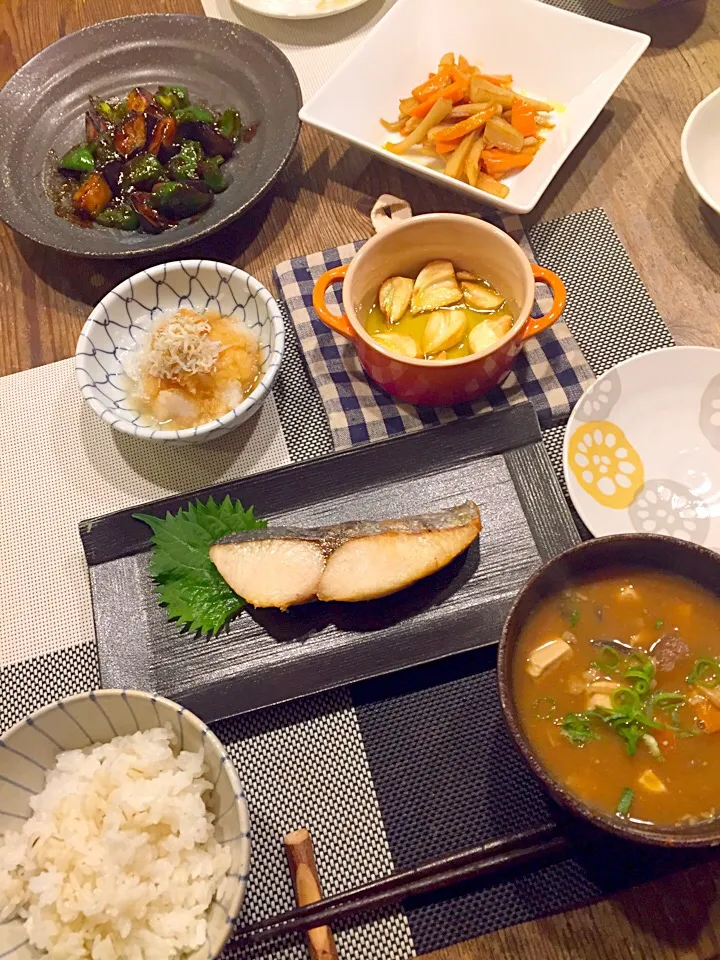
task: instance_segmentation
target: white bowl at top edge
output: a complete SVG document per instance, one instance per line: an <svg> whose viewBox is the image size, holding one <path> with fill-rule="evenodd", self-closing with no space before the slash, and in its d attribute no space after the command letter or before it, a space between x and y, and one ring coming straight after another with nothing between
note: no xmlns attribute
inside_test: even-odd
<svg viewBox="0 0 720 960"><path fill-rule="evenodd" d="M232 265L210 260L182 260L148 268L125 280L106 295L92 311L81 332L75 354L76 377L83 399L98 416L115 429L132 436L161 441L202 442L222 436L246 421L258 411L271 389L278 372L284 351L284 326L278 303L260 281ZM130 407L124 384L123 358L161 313L187 307L200 311L213 308L223 315L239 318L258 337L262 358L262 378L250 394L235 408L221 417L196 427L179 430L165 430L140 424L140 414Z"/></svg>
<svg viewBox="0 0 720 960"><path fill-rule="evenodd" d="M681 346L649 351L618 364L603 375L579 399L567 424L563 449L563 467L569 494L583 522L594 536L628 533L646 533L673 536L720 552L720 348Z"/></svg>
<svg viewBox="0 0 720 960"><path fill-rule="evenodd" d="M688 178L701 199L717 213L720 214L720 86L696 106L688 118L681 136L681 150L683 162Z"/></svg>
<svg viewBox="0 0 720 960"><path fill-rule="evenodd" d="M0 779L0 834L11 829L17 831L30 813L30 799L44 788L47 771L54 766L58 753L108 742L116 736L123 736L170 724L175 734L175 747L179 750L204 751L208 779L213 785L206 795L207 807L215 817L215 832L219 841L228 846L232 857L230 869L207 914L208 934L205 945L187 956L187 960L216 960L233 931L233 925L242 908L247 888L250 863L250 823L246 795L232 762L221 743L199 718L173 701L143 691L100 689L62 699L36 711L6 731L0 740L3 775ZM29 945L22 922L16 919L0 924L0 957L15 960L38 960L45 956Z"/></svg>
<svg viewBox="0 0 720 960"><path fill-rule="evenodd" d="M303 121L377 155L383 159L471 197L480 203L514 213L527 213L533 209L566 160L650 42L648 35L577 15L536 0L443 0L399 0L300 112ZM560 106L554 117L556 128L547 132L546 142L529 166L505 180L511 191L504 200L450 177L428 165L437 162L420 155L394 155L382 147L386 141L400 138L385 131L379 119L396 120L398 102L435 69L441 56L449 51L462 55L491 74L512 74L516 90Z"/></svg>
<svg viewBox="0 0 720 960"><path fill-rule="evenodd" d="M282 19L302 20L319 19L342 13L364 4L368 0L237 0L238 4L245 9L264 16Z"/></svg>

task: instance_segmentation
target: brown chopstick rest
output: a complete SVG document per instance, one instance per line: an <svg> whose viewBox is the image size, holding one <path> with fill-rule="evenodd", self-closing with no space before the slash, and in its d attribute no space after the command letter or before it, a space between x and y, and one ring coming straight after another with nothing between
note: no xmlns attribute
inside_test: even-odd
<svg viewBox="0 0 720 960"><path fill-rule="evenodd" d="M283 841L294 888L297 904L301 907L322 900L322 895L311 837L307 829L302 828L286 834ZM329 925L309 929L306 934L311 960L339 960L333 935Z"/></svg>

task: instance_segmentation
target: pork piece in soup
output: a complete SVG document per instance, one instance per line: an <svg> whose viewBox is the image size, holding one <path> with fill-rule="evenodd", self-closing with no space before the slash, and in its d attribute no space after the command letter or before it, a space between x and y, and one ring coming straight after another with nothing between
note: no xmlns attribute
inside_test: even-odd
<svg viewBox="0 0 720 960"><path fill-rule="evenodd" d="M514 694L520 721L538 757L549 773L582 801L604 813L656 824L694 823L720 815L720 596L679 577L638 568L595 575L544 599L527 620L517 644L513 669Z"/></svg>

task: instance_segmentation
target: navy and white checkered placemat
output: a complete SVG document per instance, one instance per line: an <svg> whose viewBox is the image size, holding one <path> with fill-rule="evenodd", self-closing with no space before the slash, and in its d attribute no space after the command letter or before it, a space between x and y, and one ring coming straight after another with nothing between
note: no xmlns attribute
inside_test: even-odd
<svg viewBox="0 0 720 960"><path fill-rule="evenodd" d="M474 416L531 399L542 426L547 427L566 421L573 406L593 379L593 373L564 320L527 342L517 359L513 371L502 384L480 400L451 407L418 407L397 401L366 377L352 344L332 332L318 317L312 306L312 293L315 282L326 270L348 263L364 242L356 242L289 260L276 266L275 274L281 297L287 306L312 380L319 392L329 424L335 449L340 450L362 442L384 439L458 419ZM485 218L510 234L523 248L530 259L534 258L518 217L502 218L492 211ZM542 293L536 301L532 314L539 317L550 307L550 298ZM340 287L335 285L328 293L328 301L341 310Z"/></svg>

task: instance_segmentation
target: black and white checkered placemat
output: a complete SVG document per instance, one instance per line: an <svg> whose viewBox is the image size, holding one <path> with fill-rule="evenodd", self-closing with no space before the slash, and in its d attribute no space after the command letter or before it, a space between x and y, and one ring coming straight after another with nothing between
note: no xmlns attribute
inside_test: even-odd
<svg viewBox="0 0 720 960"><path fill-rule="evenodd" d="M611 23L621 23L643 11L642 0L633 6L632 0L626 0L625 4L615 4L607 0L543 0L554 6L601 21ZM686 0L658 0L655 5L649 5L645 7L645 11L651 11L663 7L674 6L688 1Z"/></svg>
<svg viewBox="0 0 720 960"><path fill-rule="evenodd" d="M245 915L249 922L290 907L293 896L280 840L284 833L303 824L311 830L326 894L336 893L430 856L517 829L539 824L554 816L538 786L508 742L495 693L493 651L487 650L219 723L215 730L227 746L247 786L253 830L253 864ZM464 887L336 930L342 960L403 960L498 928L586 903L617 887L651 877L670 864L649 855L640 864L622 849L612 852L613 874L602 868L608 861L606 845L601 859L586 856L491 885ZM571 293L567 321L596 373L640 350L669 345L670 338L604 212L593 210L534 227L527 233L539 260L563 276ZM0 730L47 702L100 684L94 643L27 660L0 670ZM332 451L332 440L318 392L310 379L290 322L286 352L275 395L290 456L295 462ZM303 960L308 955L301 938L257 948L253 957L275 960ZM549 451L555 456L562 427L545 432ZM227 956L240 958L239 951L231 946Z"/></svg>

